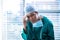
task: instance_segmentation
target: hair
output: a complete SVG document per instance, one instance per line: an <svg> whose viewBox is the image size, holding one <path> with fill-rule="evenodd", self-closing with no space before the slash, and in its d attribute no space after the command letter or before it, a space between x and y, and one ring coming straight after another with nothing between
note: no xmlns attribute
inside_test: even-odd
<svg viewBox="0 0 60 40"><path fill-rule="evenodd" d="M30 16L36 15L32 13L34 13L39 14L37 13L39 12L35 11L30 13L31 15ZM28 18L30 17L28 16L27 16Z"/></svg>
<svg viewBox="0 0 60 40"><path fill-rule="evenodd" d="M38 13L36 10L35 13Z"/></svg>

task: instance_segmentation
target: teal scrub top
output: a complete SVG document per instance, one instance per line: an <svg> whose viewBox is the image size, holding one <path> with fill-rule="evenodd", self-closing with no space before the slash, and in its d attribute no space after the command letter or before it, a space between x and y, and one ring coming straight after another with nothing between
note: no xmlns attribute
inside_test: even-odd
<svg viewBox="0 0 60 40"><path fill-rule="evenodd" d="M53 29L53 25L49 19L47 19L47 17L43 16L43 18L41 19L43 23L43 27L40 27L40 28L36 28L37 27L33 28L33 24L28 19L26 27L27 30L26 31L23 29L23 33L21 34L22 35L22 37L24 40L56 40L54 39L54 29ZM33 30L33 29L35 29ZM39 31L37 32L37 31ZM38 30L39 29L39 30ZM36 30L37 30L37 31Z"/></svg>

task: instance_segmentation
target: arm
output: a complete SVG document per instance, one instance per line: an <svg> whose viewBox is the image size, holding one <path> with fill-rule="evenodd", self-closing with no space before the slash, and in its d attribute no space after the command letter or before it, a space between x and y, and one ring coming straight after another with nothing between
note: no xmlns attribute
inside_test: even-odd
<svg viewBox="0 0 60 40"><path fill-rule="evenodd" d="M33 34L31 33L33 33L32 28L32 22L31 24L30 20L28 20L26 21L24 16L23 22L24 26L22 36L24 40L28 38L29 39L31 39Z"/></svg>
<svg viewBox="0 0 60 40"><path fill-rule="evenodd" d="M25 21L26 17L25 15L23 18L23 23L24 27L23 25L23 31L21 35L24 40L27 40L27 35L26 28L26 24L27 20L26 19Z"/></svg>
<svg viewBox="0 0 60 40"><path fill-rule="evenodd" d="M27 16L24 16L23 19L23 26L24 24L23 30L26 35L26 30L27 18L26 20Z"/></svg>
<svg viewBox="0 0 60 40"><path fill-rule="evenodd" d="M54 34L53 25L54 24L50 23L48 25L48 39L50 40L54 40Z"/></svg>
<svg viewBox="0 0 60 40"><path fill-rule="evenodd" d="M53 24L52 25L51 21L48 21L50 20L46 18L48 17L45 17L42 19L43 23L42 34L41 32L42 36L42 40L54 40L54 35Z"/></svg>

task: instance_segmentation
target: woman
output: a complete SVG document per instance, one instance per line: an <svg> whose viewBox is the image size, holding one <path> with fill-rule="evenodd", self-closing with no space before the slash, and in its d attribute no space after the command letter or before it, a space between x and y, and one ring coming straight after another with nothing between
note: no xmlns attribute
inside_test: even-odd
<svg viewBox="0 0 60 40"><path fill-rule="evenodd" d="M29 13L23 18L23 22L24 26L22 36L24 40L54 40L54 35L53 26L51 22L51 21L48 20L47 17L43 16L38 16L38 12L36 11L35 10L32 6L28 6L26 9L26 13Z"/></svg>

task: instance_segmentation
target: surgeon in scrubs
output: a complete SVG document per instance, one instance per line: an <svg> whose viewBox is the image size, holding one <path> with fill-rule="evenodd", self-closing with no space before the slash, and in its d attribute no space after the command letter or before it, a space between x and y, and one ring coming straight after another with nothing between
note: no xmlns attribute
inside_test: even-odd
<svg viewBox="0 0 60 40"><path fill-rule="evenodd" d="M30 5L26 7L26 13L27 13L23 18L23 25L24 25L22 34L21 34L23 39L26 40L54 40L54 31L52 22L46 17L41 15L39 17L38 15L38 11L35 10L33 6Z"/></svg>

